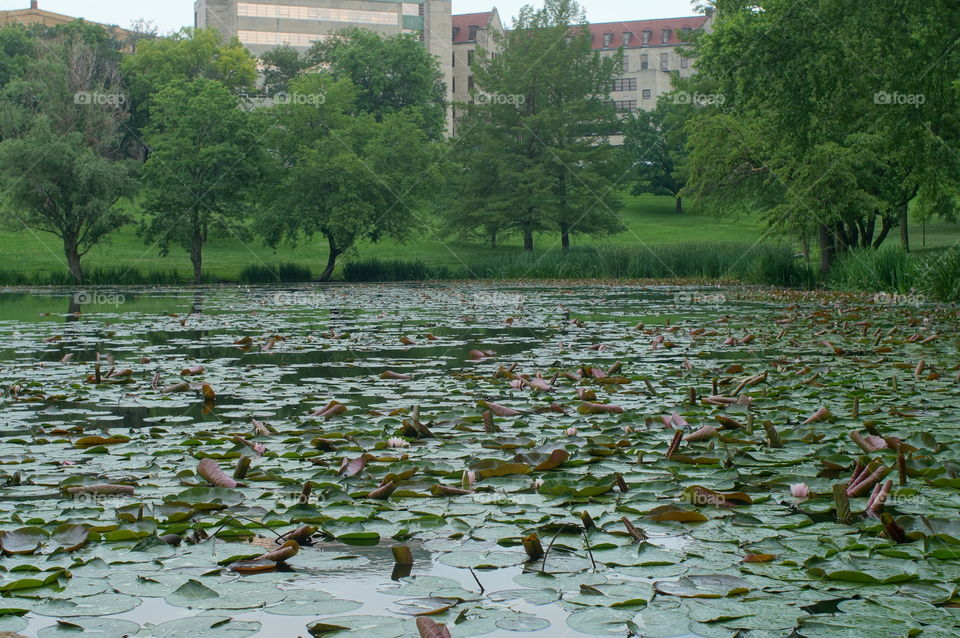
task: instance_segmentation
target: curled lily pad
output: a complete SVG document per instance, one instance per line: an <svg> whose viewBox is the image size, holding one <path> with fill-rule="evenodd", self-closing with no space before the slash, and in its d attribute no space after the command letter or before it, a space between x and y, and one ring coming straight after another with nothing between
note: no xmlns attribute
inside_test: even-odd
<svg viewBox="0 0 960 638"><path fill-rule="evenodd" d="M19 554L31 554L37 551L44 542L48 539L48 535L43 529L35 527L24 527L14 530L0 533L0 548L5 553L10 555Z"/></svg>

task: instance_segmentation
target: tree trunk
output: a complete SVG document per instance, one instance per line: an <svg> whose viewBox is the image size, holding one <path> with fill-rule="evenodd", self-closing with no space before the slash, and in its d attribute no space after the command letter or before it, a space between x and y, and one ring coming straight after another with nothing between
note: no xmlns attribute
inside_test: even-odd
<svg viewBox="0 0 960 638"><path fill-rule="evenodd" d="M802 249L802 254L804 259L809 265L810 257L810 245L809 236L805 230L801 235Z"/></svg>
<svg viewBox="0 0 960 638"><path fill-rule="evenodd" d="M821 224L819 228L820 267L819 269L821 276L825 276L829 271L835 256L835 252L834 239L828 226Z"/></svg>
<svg viewBox="0 0 960 638"><path fill-rule="evenodd" d="M893 225L893 221L887 217L883 217L881 220L881 230L879 235L873 243L873 248L879 248L886 238Z"/></svg>
<svg viewBox="0 0 960 638"><path fill-rule="evenodd" d="M81 266L81 257L76 242L73 238L63 237L64 249L69 271L74 280L75 284L79 285L83 283L83 278Z"/></svg>
<svg viewBox="0 0 960 638"><path fill-rule="evenodd" d="M834 239L834 251L835 255L842 255L846 250L849 245L849 241L847 239L845 229L842 222L834 222L832 235Z"/></svg>
<svg viewBox="0 0 960 638"><path fill-rule="evenodd" d="M683 210L682 205L682 200L681 196L677 195L675 197L675 212L678 214L682 214Z"/></svg>
<svg viewBox="0 0 960 638"><path fill-rule="evenodd" d="M863 229L861 235L861 245L865 248L869 248L872 244L875 231L876 215L871 215L868 221L863 225Z"/></svg>
<svg viewBox="0 0 960 638"><path fill-rule="evenodd" d="M848 248L856 248L859 244L859 227L853 222L848 222L845 238Z"/></svg>
<svg viewBox="0 0 960 638"><path fill-rule="evenodd" d="M533 231L524 228L523 235L523 239L524 243L523 250L526 252L532 252L534 248L534 244Z"/></svg>
<svg viewBox="0 0 960 638"><path fill-rule="evenodd" d="M901 245L905 252L910 252L908 222L908 206L905 201L900 207L899 213L900 239Z"/></svg>
<svg viewBox="0 0 960 638"><path fill-rule="evenodd" d="M495 250L497 247L497 230L495 229L490 231L490 247Z"/></svg>
<svg viewBox="0 0 960 638"><path fill-rule="evenodd" d="M191 242L191 261L193 265L194 279L194 284L200 284L202 280L202 248L203 238L201 224L194 224Z"/></svg>
<svg viewBox="0 0 960 638"><path fill-rule="evenodd" d="M570 230L569 225L565 222L561 222L560 226L561 232L561 242L563 251L568 251L570 248Z"/></svg>
<svg viewBox="0 0 960 638"><path fill-rule="evenodd" d="M344 252L336 246L335 240L332 236L327 236L329 249L327 264L324 270L319 277L319 282L328 282L331 280L336 264L337 257Z"/></svg>

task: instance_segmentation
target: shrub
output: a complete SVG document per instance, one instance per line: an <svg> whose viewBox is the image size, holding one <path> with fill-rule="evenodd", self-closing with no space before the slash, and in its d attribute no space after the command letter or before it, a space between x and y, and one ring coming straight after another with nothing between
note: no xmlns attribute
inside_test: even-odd
<svg viewBox="0 0 960 638"><path fill-rule="evenodd" d="M930 297L938 300L955 302L960 301L960 249L954 248L944 253L931 256L925 259L920 266L919 286L920 290Z"/></svg>
<svg viewBox="0 0 960 638"><path fill-rule="evenodd" d="M343 270L344 281L353 282L417 281L441 279L449 279L453 277L452 272L445 266L429 265L420 260L413 260L393 259L383 260L376 258L349 261L345 264Z"/></svg>
<svg viewBox="0 0 960 638"><path fill-rule="evenodd" d="M252 264L245 267L239 274L239 283L250 284L289 283L306 282L312 280L312 273L308 267L300 264L286 262L271 266L260 264Z"/></svg>
<svg viewBox="0 0 960 638"><path fill-rule="evenodd" d="M863 248L851 250L837 259L830 271L829 281L832 286L843 290L882 291L900 293L907 293L918 284L919 274L916 261L899 247L888 246L878 249Z"/></svg>

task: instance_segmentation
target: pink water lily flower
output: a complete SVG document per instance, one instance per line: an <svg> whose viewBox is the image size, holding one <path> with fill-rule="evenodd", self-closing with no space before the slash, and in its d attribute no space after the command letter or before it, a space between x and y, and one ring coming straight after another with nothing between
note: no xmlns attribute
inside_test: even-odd
<svg viewBox="0 0 960 638"><path fill-rule="evenodd" d="M566 435L569 436L576 436L577 434L577 428L573 427L569 427L566 431Z"/></svg>
<svg viewBox="0 0 960 638"><path fill-rule="evenodd" d="M809 498L810 492L808 486L804 483L798 483L796 484L791 484L790 488L791 496L799 498Z"/></svg>

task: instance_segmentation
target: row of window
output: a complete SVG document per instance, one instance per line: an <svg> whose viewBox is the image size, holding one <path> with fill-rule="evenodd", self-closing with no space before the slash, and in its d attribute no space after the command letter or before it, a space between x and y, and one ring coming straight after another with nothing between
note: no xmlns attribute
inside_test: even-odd
<svg viewBox="0 0 960 638"><path fill-rule="evenodd" d="M468 41L475 41L477 38L477 34L480 28L479 25L469 25L468 37ZM455 42L462 28L458 26L452 26L452 38Z"/></svg>
<svg viewBox="0 0 960 638"><path fill-rule="evenodd" d="M298 6L289 5L269 4L237 3L237 15L243 17L281 18L371 24L397 25L398 21L397 14L392 12ZM419 5L412 3L403 3L403 15L419 15Z"/></svg>
<svg viewBox="0 0 960 638"><path fill-rule="evenodd" d="M660 69L665 71L670 70L668 53L660 53ZM642 54L640 57L640 66L638 70L649 70L649 59L647 54ZM625 55L623 58L623 71L630 71L630 57ZM689 67L690 58L682 57L680 59L680 68L685 69Z"/></svg>
<svg viewBox="0 0 960 638"><path fill-rule="evenodd" d="M635 45L634 40L634 33L625 30L622 34L621 42L624 47ZM646 30L641 32L641 37L640 42L642 46L648 46L651 42L653 31ZM613 47L614 33L610 32L603 33L603 48L609 48ZM681 28L678 32L679 41L685 42L689 40L689 36L692 29L688 28ZM669 43L672 32L669 28L661 30L661 44L665 44Z"/></svg>
<svg viewBox="0 0 960 638"><path fill-rule="evenodd" d="M237 36L242 43L247 44L269 45L274 46L285 44L296 47L309 47L315 42L323 39L328 36L317 34L291 33L267 31L259 31L239 30Z"/></svg>

